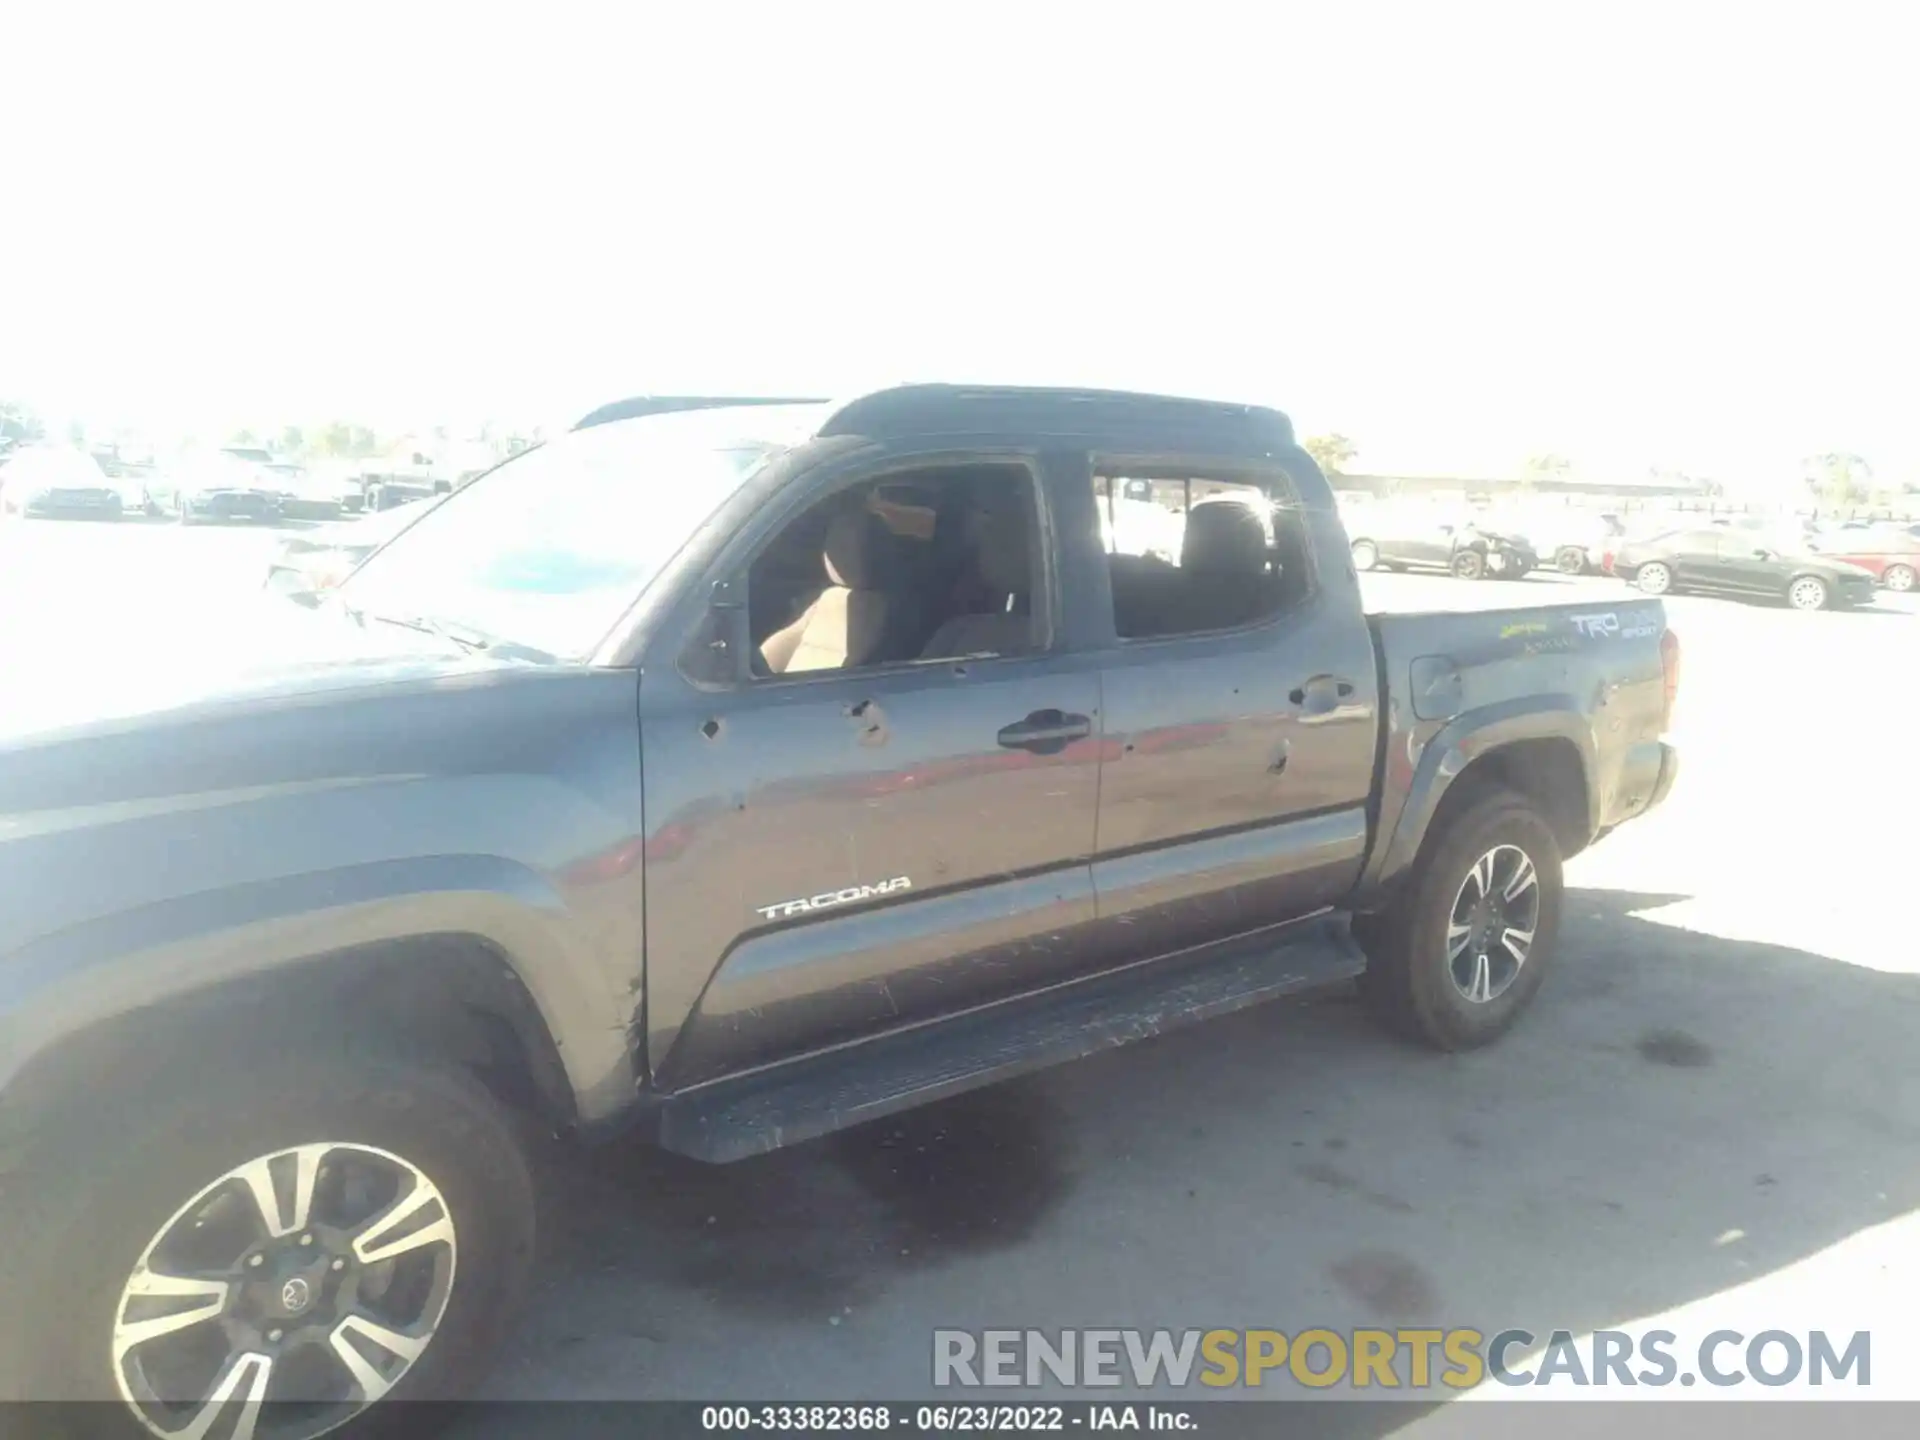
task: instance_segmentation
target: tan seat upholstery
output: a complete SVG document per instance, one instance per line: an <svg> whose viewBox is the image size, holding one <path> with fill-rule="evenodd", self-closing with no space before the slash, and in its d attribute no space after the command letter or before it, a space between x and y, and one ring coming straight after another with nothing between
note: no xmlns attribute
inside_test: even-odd
<svg viewBox="0 0 1920 1440"><path fill-rule="evenodd" d="M955 616L942 623L919 653L923 659L954 658L985 654L1014 655L1032 649L1032 616L1020 605L1009 611L1007 604L1025 598L1032 588L1031 517L1023 505L1010 499L993 510L978 515L973 534L975 565L986 589L996 595L1001 608L988 612Z"/></svg>
<svg viewBox="0 0 1920 1440"><path fill-rule="evenodd" d="M822 560L830 583L797 619L767 638L760 650L768 668L774 675L854 667L873 662L887 635L892 597L886 589L889 536L880 520L865 509L844 511L828 526Z"/></svg>

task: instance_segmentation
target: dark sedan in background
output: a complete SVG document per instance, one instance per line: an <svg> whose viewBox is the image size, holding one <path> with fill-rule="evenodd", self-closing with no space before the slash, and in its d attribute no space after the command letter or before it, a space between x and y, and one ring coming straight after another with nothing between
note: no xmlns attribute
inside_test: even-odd
<svg viewBox="0 0 1920 1440"><path fill-rule="evenodd" d="M1815 610L1871 604L1876 579L1870 571L1838 559L1807 552L1804 541L1790 546L1786 539L1743 528L1710 525L1673 530L1621 543L1602 560L1604 569L1651 595L1686 592L1784 600L1794 609Z"/></svg>
<svg viewBox="0 0 1920 1440"><path fill-rule="evenodd" d="M282 518L281 482L266 466L242 455L224 451L194 457L180 463L173 472L176 516L183 525L208 520L244 520L268 523Z"/></svg>

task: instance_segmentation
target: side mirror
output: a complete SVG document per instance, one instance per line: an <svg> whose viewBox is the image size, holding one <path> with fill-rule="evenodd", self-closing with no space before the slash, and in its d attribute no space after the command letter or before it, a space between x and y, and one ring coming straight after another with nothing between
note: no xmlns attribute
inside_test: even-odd
<svg viewBox="0 0 1920 1440"><path fill-rule="evenodd" d="M1756 557L1765 560L1771 560L1775 558L1777 553L1765 547L1756 547L1754 553Z"/></svg>

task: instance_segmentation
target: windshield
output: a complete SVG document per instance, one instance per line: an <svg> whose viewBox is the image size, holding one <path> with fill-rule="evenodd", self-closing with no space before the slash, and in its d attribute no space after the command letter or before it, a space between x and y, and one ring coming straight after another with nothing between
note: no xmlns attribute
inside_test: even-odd
<svg viewBox="0 0 1920 1440"><path fill-rule="evenodd" d="M334 592L341 603L364 616L413 623L425 621L565 659L586 658L688 536L780 444L695 432L659 417L571 432L516 457L447 497L377 552Z"/></svg>

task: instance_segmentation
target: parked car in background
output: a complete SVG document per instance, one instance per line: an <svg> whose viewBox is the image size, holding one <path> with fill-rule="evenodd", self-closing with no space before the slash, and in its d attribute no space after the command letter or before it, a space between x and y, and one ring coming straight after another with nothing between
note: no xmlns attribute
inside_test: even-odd
<svg viewBox="0 0 1920 1440"><path fill-rule="evenodd" d="M284 538L270 559L263 588L284 595L320 595L337 585L373 552L439 502L413 502L367 518L343 520Z"/></svg>
<svg viewBox="0 0 1920 1440"><path fill-rule="evenodd" d="M1609 542L1616 541L1626 534L1626 525L1616 513L1594 514L1569 508L1556 513L1543 513L1522 523L1519 528L1542 561L1564 574L1579 575L1599 571L1602 554Z"/></svg>
<svg viewBox="0 0 1920 1440"><path fill-rule="evenodd" d="M1101 537L1108 553L1156 557L1169 563L1177 563L1184 531L1184 516L1150 498L1123 491L1102 496L1099 501Z"/></svg>
<svg viewBox="0 0 1920 1440"><path fill-rule="evenodd" d="M0 476L0 513L16 518L64 515L119 520L127 506L123 484L108 476L98 460L84 450L56 445L37 445L14 450Z"/></svg>
<svg viewBox="0 0 1920 1440"><path fill-rule="evenodd" d="M225 450L184 460L173 471L174 514L183 525L206 520L230 520L273 521L282 517L282 481L265 466Z"/></svg>
<svg viewBox="0 0 1920 1440"><path fill-rule="evenodd" d="M1352 532L1351 553L1355 567L1363 572L1377 568L1443 570L1463 579L1499 578L1520 579L1537 567L1539 558L1525 537L1468 520L1373 507L1351 517Z"/></svg>
<svg viewBox="0 0 1920 1440"><path fill-rule="evenodd" d="M287 519L338 520L347 512L346 495L339 479L324 472L315 472L296 462L278 460L267 467L279 478L281 511ZM353 491L357 499L359 493L356 485Z"/></svg>
<svg viewBox="0 0 1920 1440"><path fill-rule="evenodd" d="M358 514L365 508L365 489L358 464L352 460L337 458L320 458L305 466L311 486L336 497L342 514Z"/></svg>
<svg viewBox="0 0 1920 1440"><path fill-rule="evenodd" d="M1826 533L1811 541L1809 548L1826 558L1858 566L1873 575L1881 586L1890 591L1900 593L1912 592L1920 575L1920 532L1920 526L1881 525L1861 528L1846 528Z"/></svg>
<svg viewBox="0 0 1920 1440"><path fill-rule="evenodd" d="M1858 565L1808 552L1796 538L1738 527L1711 525L1674 529L1646 538L1624 542L1605 559L1608 571L1650 595L1688 592L1785 600L1794 609L1815 610L1871 604L1876 576Z"/></svg>
<svg viewBox="0 0 1920 1440"><path fill-rule="evenodd" d="M384 474L364 479L364 509L368 511L382 511L419 500L447 494L454 488L451 480L445 477L420 476L400 474Z"/></svg>

